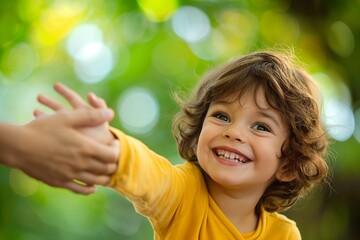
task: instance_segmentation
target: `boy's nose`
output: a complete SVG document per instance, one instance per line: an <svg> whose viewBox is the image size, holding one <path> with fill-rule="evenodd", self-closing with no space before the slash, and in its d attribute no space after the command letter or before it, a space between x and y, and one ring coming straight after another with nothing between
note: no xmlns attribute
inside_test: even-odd
<svg viewBox="0 0 360 240"><path fill-rule="evenodd" d="M242 128L238 126L233 125L231 126L230 126L225 130L224 135L226 138L244 143L246 140L245 134L243 129Z"/></svg>
<svg viewBox="0 0 360 240"><path fill-rule="evenodd" d="M234 138L234 140L241 142L243 141L239 138ZM229 135L225 135L227 138L231 139L233 138Z"/></svg>

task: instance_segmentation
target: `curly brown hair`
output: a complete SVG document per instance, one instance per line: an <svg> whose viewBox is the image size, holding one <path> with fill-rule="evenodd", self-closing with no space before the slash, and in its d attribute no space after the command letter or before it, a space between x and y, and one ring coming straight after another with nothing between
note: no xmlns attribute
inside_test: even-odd
<svg viewBox="0 0 360 240"><path fill-rule="evenodd" d="M175 116L173 123L173 133L177 142L180 155L189 162L197 162L196 147L204 119L207 113L210 103L228 96L236 94L239 100L243 93L251 88L255 89L254 97L259 89L263 90L267 103L281 114L288 128L288 137L282 146L280 160L286 162L284 171L287 175L291 175L294 180L288 181L275 180L268 187L259 201L257 207L257 212L262 208L270 212L285 210L291 206L314 186L327 178L329 170L325 157L328 139L322 124L320 113L317 87L311 77L301 68L294 65L293 54L282 54L274 52L261 51L246 55L240 58L212 71L204 77L188 100L177 99L182 110Z"/></svg>

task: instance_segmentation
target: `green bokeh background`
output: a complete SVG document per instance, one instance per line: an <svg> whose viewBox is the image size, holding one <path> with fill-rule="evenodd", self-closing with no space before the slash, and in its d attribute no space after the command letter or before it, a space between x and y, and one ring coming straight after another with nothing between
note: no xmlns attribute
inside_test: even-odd
<svg viewBox="0 0 360 240"><path fill-rule="evenodd" d="M350 135L344 139L332 139L330 164L333 171L332 189L326 187L319 189L285 213L297 222L304 240L360 239L359 223L360 219L360 146L359 141L360 113L359 109L360 87L360 20L360 0L294 0L204 1L158 0L116 1L82 0L74 1L18 0L10 1L0 0L0 121L22 124L31 120L33 109L40 106L36 102L36 94L43 92L59 99L51 88L54 83L60 81L75 89L83 96L90 91L102 96L118 114L111 124L128 132L146 143L150 148L167 157L174 163L183 162L178 155L171 133L171 118L178 109L171 96L173 91L191 89L204 72L233 57L260 49L293 47L295 54L321 83L322 88L330 96L345 99L355 115L355 135ZM136 213L128 201L110 189L99 187L97 193L90 196L80 196L65 190L52 188L29 178L21 172L0 166L0 239L28 240L43 239L63 240L74 239L152 239L152 230L146 219ZM72 58L67 50L67 42L74 29L86 22L101 29L103 42L112 55L113 63L109 72L98 82L84 82L75 70L76 59ZM159 108L158 120L152 131L131 133L124 125L119 114L119 101L123 93L135 86L146 90L154 96ZM211 26L212 34L208 40L191 44L176 34L172 26L174 13L186 6L191 6L205 13Z"/></svg>

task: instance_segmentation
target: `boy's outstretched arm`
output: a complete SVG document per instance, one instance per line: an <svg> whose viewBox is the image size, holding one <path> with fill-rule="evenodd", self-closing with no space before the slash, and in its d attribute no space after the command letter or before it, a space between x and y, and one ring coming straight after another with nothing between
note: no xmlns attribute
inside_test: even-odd
<svg viewBox="0 0 360 240"><path fill-rule="evenodd" d="M114 146L102 145L78 132L78 128L94 127L112 119L113 115L112 111L108 109L78 109L71 112L67 111L63 111L53 115L41 117L29 123L20 126L0 123L0 148L1 152L0 163L15 168L20 169L28 175L49 185L64 188L79 194L89 194L95 191L94 184L107 184L110 180L110 174L115 171L117 164L119 148L115 141ZM80 184L73 179L86 183L86 185Z"/></svg>

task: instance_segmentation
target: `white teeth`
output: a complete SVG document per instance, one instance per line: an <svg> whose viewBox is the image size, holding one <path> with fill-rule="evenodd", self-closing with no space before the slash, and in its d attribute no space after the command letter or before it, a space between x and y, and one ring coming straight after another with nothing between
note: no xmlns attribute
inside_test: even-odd
<svg viewBox="0 0 360 240"><path fill-rule="evenodd" d="M216 150L216 155L221 158L230 162L240 162L244 163L248 162L248 159L241 155L231 152L225 151L227 150L219 149L221 150Z"/></svg>

